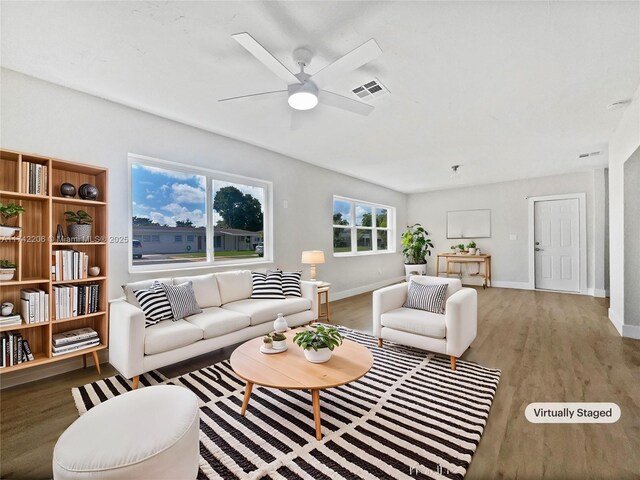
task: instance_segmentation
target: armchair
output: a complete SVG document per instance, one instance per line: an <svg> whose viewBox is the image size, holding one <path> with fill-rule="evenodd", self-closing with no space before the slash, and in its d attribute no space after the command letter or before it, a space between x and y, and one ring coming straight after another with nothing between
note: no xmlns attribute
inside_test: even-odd
<svg viewBox="0 0 640 480"><path fill-rule="evenodd" d="M448 283L445 304L445 314L439 314L402 307L407 297L409 283L398 284L373 291L373 333L378 339L378 345L382 347L384 339L398 343L450 356L451 368L456 370L456 359L464 353L476 336L477 330L477 292L470 288L463 288L460 279L423 276L411 276L410 281L429 285L443 283Z"/></svg>

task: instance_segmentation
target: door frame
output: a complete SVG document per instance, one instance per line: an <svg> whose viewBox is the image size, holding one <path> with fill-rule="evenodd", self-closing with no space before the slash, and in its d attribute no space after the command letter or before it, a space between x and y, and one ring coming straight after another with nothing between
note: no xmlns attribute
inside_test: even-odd
<svg viewBox="0 0 640 480"><path fill-rule="evenodd" d="M534 208L535 202L543 201L571 199L578 199L579 203L579 228L580 236L579 243L580 277L579 281L580 289L579 294L587 295L587 242L586 219L586 192L579 193L528 197L528 241L529 257L529 288L536 291L535 280L535 257L534 253L535 243L535 212Z"/></svg>

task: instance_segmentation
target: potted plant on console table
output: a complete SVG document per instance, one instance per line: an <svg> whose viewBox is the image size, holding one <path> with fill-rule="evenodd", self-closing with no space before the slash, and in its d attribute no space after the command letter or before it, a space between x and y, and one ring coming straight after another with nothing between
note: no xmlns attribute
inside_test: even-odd
<svg viewBox="0 0 640 480"><path fill-rule="evenodd" d="M408 226L406 231L402 235L401 239L402 243L402 252L405 257L405 270L406 276L418 274L422 275L426 275L426 256L431 254L430 248L434 247L428 236L428 232L418 223L411 226Z"/></svg>
<svg viewBox="0 0 640 480"><path fill-rule="evenodd" d="M314 329L309 329L296 333L293 340L297 345L303 348L306 359L313 363L322 363L326 362L330 359L334 348L341 345L343 338L336 328L332 327L326 327L319 325Z"/></svg>

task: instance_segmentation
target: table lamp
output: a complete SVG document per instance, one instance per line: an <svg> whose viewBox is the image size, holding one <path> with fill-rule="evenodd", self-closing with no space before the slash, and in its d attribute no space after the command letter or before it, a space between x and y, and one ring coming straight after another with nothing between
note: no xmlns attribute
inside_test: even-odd
<svg viewBox="0 0 640 480"><path fill-rule="evenodd" d="M325 263L324 251L313 250L315 251L303 251L302 254L301 264L310 264L310 279L312 282L316 282L316 265Z"/></svg>

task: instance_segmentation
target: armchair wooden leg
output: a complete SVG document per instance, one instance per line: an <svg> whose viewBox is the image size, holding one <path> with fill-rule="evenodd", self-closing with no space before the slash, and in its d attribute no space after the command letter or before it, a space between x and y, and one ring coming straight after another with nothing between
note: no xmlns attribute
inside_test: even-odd
<svg viewBox="0 0 640 480"><path fill-rule="evenodd" d="M381 348L382 348L383 344L383 340L382 338L378 338L378 347Z"/></svg>
<svg viewBox="0 0 640 480"><path fill-rule="evenodd" d="M137 390L139 385L139 375L137 375L132 378L132 388L133 390Z"/></svg>
<svg viewBox="0 0 640 480"><path fill-rule="evenodd" d="M456 360L457 360L455 356L450 356L451 369L454 370L456 370Z"/></svg>

